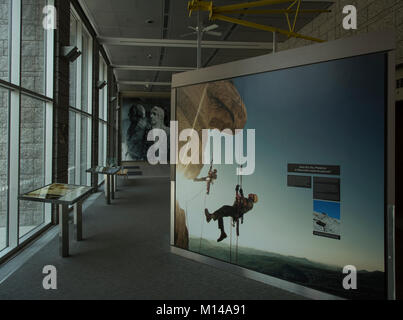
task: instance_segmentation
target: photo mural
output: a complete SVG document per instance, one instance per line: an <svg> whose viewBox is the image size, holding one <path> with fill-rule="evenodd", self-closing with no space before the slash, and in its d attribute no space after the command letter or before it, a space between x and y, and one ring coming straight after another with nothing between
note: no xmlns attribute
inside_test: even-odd
<svg viewBox="0 0 403 320"><path fill-rule="evenodd" d="M235 264L255 271L341 297L356 299L385 299L384 229L385 191L385 54L367 55L182 87L176 89L176 116L179 131L193 127L202 138L202 129L230 129L228 135L236 136L235 129L243 129L243 138L231 140L235 143L243 142L242 152L247 153L246 129L255 129L255 158L254 173L247 175L237 175L238 164L176 164L176 178L174 243L177 247ZM358 287L354 290L345 290L341 284L345 275L342 271L345 265L354 265L357 270ZM223 163L225 143L221 143L221 158ZM179 141L179 149L184 145L185 141ZM201 149L207 145L200 141Z"/></svg>
<svg viewBox="0 0 403 320"><path fill-rule="evenodd" d="M155 128L164 130L169 138L170 106L170 98L151 98L145 99L124 97L122 100L122 109L121 118L122 123L121 127L122 145L122 161L147 161L147 150L154 142L147 141L147 135L150 130Z"/></svg>

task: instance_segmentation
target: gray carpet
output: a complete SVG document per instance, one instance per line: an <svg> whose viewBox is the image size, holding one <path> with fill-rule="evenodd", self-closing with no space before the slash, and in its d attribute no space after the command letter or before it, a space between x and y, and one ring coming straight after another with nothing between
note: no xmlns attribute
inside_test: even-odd
<svg viewBox="0 0 403 320"><path fill-rule="evenodd" d="M210 299L301 299L301 297L276 288L223 271L170 253L169 240L170 221L169 212L169 180L164 179L119 180L119 190L111 206L107 206L102 194L84 213L83 221L84 241L80 242L70 241L70 258L60 258L58 254L58 236L54 238L0 285L0 299ZM43 275L42 268L46 265L55 265L58 273L58 290L44 290L42 286Z"/></svg>

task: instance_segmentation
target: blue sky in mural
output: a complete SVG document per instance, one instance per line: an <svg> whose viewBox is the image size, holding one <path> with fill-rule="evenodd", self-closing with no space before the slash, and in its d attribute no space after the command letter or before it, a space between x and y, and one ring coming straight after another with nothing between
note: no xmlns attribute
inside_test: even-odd
<svg viewBox="0 0 403 320"><path fill-rule="evenodd" d="M313 209L314 211L319 213L323 213L330 217L337 219L340 219L340 203L336 202L324 201L318 200L314 200L313 203Z"/></svg>
<svg viewBox="0 0 403 320"><path fill-rule="evenodd" d="M384 54L375 54L242 77L232 79L247 107L247 118L246 129L256 129L256 166L254 174L243 178L244 193L256 193L260 198L253 210L245 215L244 222L240 227L239 246L248 247L305 258L327 264L341 266L351 264L360 269L384 271L384 100ZM313 236L312 231L313 189L287 187L287 163L323 164L340 166L341 214L341 240ZM205 195L205 184L188 180L178 175L177 180L177 200L186 211L190 236L216 240L220 234L216 222L206 223L203 212L205 206L212 212L223 205L232 205L235 194L235 186L238 180L235 165L217 165L219 179L212 185L210 196ZM229 218L225 218L224 223L228 235L230 226ZM209 166L205 165L200 175L205 177ZM229 244L229 237L222 242Z"/></svg>

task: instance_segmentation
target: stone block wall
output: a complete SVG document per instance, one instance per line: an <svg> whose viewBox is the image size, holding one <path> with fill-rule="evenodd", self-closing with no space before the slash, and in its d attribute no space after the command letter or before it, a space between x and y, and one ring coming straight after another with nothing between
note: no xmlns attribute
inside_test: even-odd
<svg viewBox="0 0 403 320"><path fill-rule="evenodd" d="M43 101L21 94L21 99L20 152L20 193L26 192L43 186L45 182L45 133L46 106ZM22 0L21 59L21 86L34 92L45 95L45 89L46 69L45 63L46 31L43 27L42 23L44 16L42 11L46 4L46 0ZM20 201L19 210L20 226L36 226L43 223L44 213L44 205L25 201Z"/></svg>
<svg viewBox="0 0 403 320"><path fill-rule="evenodd" d="M21 193L44 185L45 113L45 102L22 94L21 98L20 153L20 173L19 178ZM45 94L45 50L46 46L45 31L42 25L43 15L42 10L46 4L46 0L22 0L21 57L21 86L34 92ZM4 227L6 223L7 202L8 146L8 120L9 95L7 90L3 89L0 92L0 180L0 227ZM10 2L6 0L0 0L0 79L9 81L9 48L10 34L9 26ZM35 226L43 223L43 205L20 201L20 226ZM18 177L10 177L15 179Z"/></svg>
<svg viewBox="0 0 403 320"><path fill-rule="evenodd" d="M333 0L334 4L330 7L331 13L322 13L300 30L298 32L302 34L317 37L321 39L329 41L373 31L386 30L393 30L396 35L396 43L397 47L396 54L396 65L403 62L403 0ZM342 25L344 15L342 11L345 5L354 5L357 9L357 30L345 30ZM285 50L312 44L313 42L301 39L291 38L289 40L278 44L278 50Z"/></svg>
<svg viewBox="0 0 403 320"><path fill-rule="evenodd" d="M46 0L22 0L22 21L21 44L21 85L30 90L39 93L44 94L45 86L45 53L46 43L45 39L46 31L43 27L42 23L44 16L42 11L46 4Z"/></svg>
<svg viewBox="0 0 403 320"><path fill-rule="evenodd" d="M8 95L9 97L8 90L0 88L0 228L6 226L7 212L7 190L8 186L7 181L8 159ZM9 38L9 0L0 0L0 79L7 81L9 77L9 48L8 44ZM0 243L4 240L0 239Z"/></svg>
<svg viewBox="0 0 403 320"><path fill-rule="evenodd" d="M7 222L7 203L8 177L7 173L8 169L8 104L8 94L7 90L0 88L0 228L5 227ZM0 239L0 244L2 240Z"/></svg>
<svg viewBox="0 0 403 320"><path fill-rule="evenodd" d="M9 0L0 0L0 79L4 80L8 80L9 76L8 68L9 64L9 54L8 52L9 48L8 44L9 40L9 11L10 13L9 6Z"/></svg>

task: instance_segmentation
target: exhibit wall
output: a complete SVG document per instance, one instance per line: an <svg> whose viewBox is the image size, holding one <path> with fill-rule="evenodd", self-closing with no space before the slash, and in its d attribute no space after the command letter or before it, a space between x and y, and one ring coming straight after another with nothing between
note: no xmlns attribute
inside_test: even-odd
<svg viewBox="0 0 403 320"><path fill-rule="evenodd" d="M152 129L163 129L169 138L170 106L170 98L147 98L147 99L122 97L121 130L122 144L121 148L122 152L121 157L121 161L147 161L147 151L149 147L153 142L147 141L147 134Z"/></svg>
<svg viewBox="0 0 403 320"><path fill-rule="evenodd" d="M227 262L271 276L337 296L352 299L384 299L386 295L385 248L385 177L387 88L387 53L369 54L215 81L182 86L175 89L176 113L179 129L193 128L202 137L201 129L231 129L235 151L237 141L244 144L240 149L246 155L248 151L247 129L255 129L255 159L254 172L241 178L236 171L241 168L234 159L232 164L177 164L175 172L174 235L174 246ZM343 266L354 266L357 271L357 289L347 291L343 286ZM248 202L239 204L240 192L235 192L238 184ZM242 138L235 140L235 129L241 129ZM222 163L223 163L225 143L221 143ZM215 168L217 176L206 180ZM179 150L186 143L179 141ZM207 146L200 141L201 149Z"/></svg>

